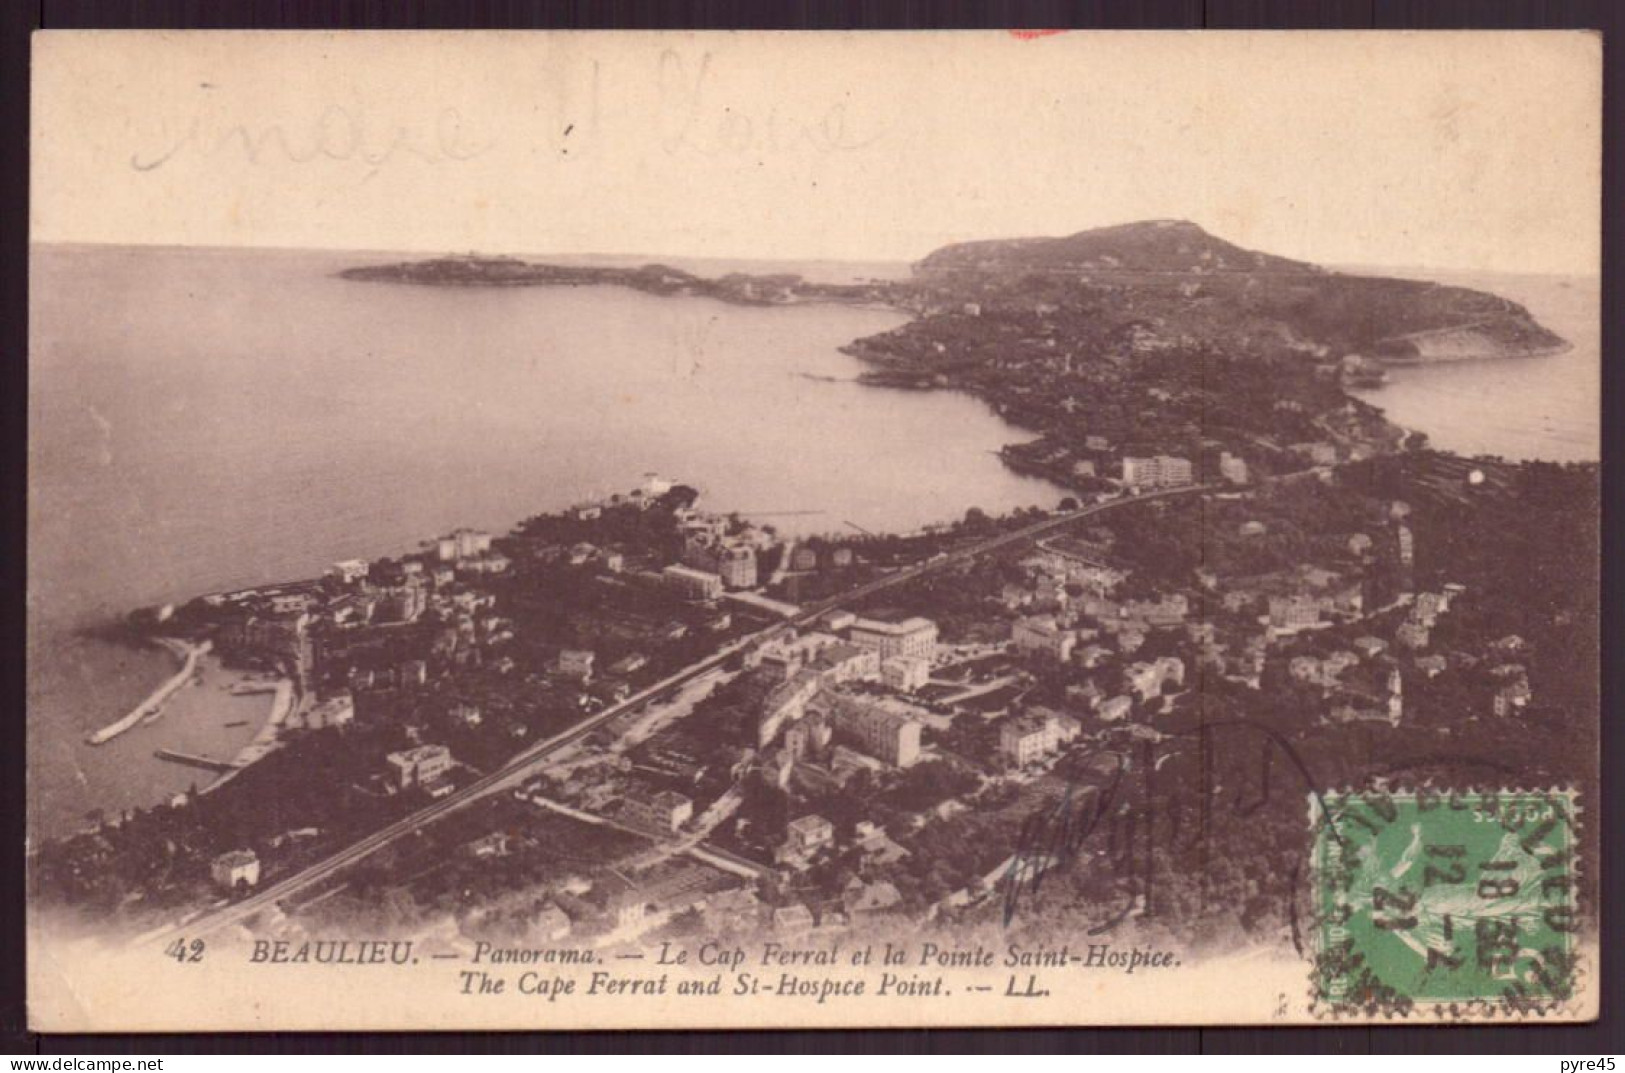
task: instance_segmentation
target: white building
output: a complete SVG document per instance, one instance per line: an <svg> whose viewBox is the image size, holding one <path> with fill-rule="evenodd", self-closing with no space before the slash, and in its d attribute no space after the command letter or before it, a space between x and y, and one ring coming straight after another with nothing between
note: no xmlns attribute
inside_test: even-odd
<svg viewBox="0 0 1625 1073"><path fill-rule="evenodd" d="M427 787L439 781L451 769L453 762L449 749L444 745L429 744L402 751L388 754L386 760L393 772L396 788L403 790L416 786Z"/></svg>
<svg viewBox="0 0 1625 1073"><path fill-rule="evenodd" d="M664 831L676 831L693 816L693 803L691 799L674 791L667 790L654 793L638 792L631 793L623 800L622 810L629 818Z"/></svg>
<svg viewBox="0 0 1625 1073"><path fill-rule="evenodd" d="M257 886L260 875L260 863L256 854L251 850L232 850L217 856L211 864L211 877L216 885L225 891L235 891L241 888Z"/></svg>
<svg viewBox="0 0 1625 1073"><path fill-rule="evenodd" d="M882 681L890 688L899 692L912 692L928 684L930 673L930 661L918 657L898 656L883 661L881 665Z"/></svg>
<svg viewBox="0 0 1625 1073"><path fill-rule="evenodd" d="M1006 719L1000 726L999 748L1001 754L1017 766L1025 766L1047 757L1056 751L1058 744L1057 726L1054 721L1031 715L1023 715Z"/></svg>
<svg viewBox="0 0 1625 1073"><path fill-rule="evenodd" d="M1178 487L1194 483L1194 468L1188 459L1175 456L1158 455L1149 457L1125 456L1123 460L1123 484L1133 488L1163 488Z"/></svg>
<svg viewBox="0 0 1625 1073"><path fill-rule="evenodd" d="M1184 678L1184 663L1179 658L1168 656L1152 661L1134 663L1124 670L1124 685L1126 690L1138 694L1143 701L1161 694L1165 683L1172 682L1176 686L1182 686Z"/></svg>
<svg viewBox="0 0 1625 1073"><path fill-rule="evenodd" d="M1282 597L1271 597L1268 602L1269 624L1279 631L1288 632L1316 626L1321 622L1322 603L1312 596L1300 594Z"/></svg>
<svg viewBox="0 0 1625 1073"><path fill-rule="evenodd" d="M882 660L900 656L918 657L928 660L934 659L938 637L938 627L933 621L919 617L913 617L898 623L891 623L859 618L851 627L849 638L853 644L878 649Z"/></svg>
<svg viewBox="0 0 1625 1073"><path fill-rule="evenodd" d="M1078 638L1075 631L1061 629L1052 615L1022 617L1012 622L1011 633L1012 644L1020 651L1042 653L1059 662L1065 662L1070 659Z"/></svg>
<svg viewBox="0 0 1625 1073"><path fill-rule="evenodd" d="M899 768L912 766L920 757L921 725L914 720L876 704L856 697L838 697L834 710L834 725L838 734L864 753Z"/></svg>
<svg viewBox="0 0 1625 1073"><path fill-rule="evenodd" d="M350 724L354 718L354 705L352 693L348 690L340 690L317 703L306 717L306 725L312 728L333 727L340 727Z"/></svg>
<svg viewBox="0 0 1625 1073"><path fill-rule="evenodd" d="M353 559L337 562L328 567L327 575L343 584L350 584L366 578L369 572L369 565L365 560Z"/></svg>
<svg viewBox="0 0 1625 1073"><path fill-rule="evenodd" d="M556 665L557 673L566 678L581 682L590 681L594 672L595 654L592 650L574 649L563 649L559 654Z"/></svg>
<svg viewBox="0 0 1625 1073"><path fill-rule="evenodd" d="M673 565L662 569L661 578L667 586L675 590L685 599L701 601L712 601L721 597L724 587L723 580L719 575L680 565Z"/></svg>

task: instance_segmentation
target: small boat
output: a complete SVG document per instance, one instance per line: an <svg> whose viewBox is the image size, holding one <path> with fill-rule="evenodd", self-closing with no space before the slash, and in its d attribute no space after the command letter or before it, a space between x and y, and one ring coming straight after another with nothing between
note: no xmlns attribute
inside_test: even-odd
<svg viewBox="0 0 1625 1073"><path fill-rule="evenodd" d="M249 725L249 720L235 720L223 724L224 727L229 728L236 728Z"/></svg>

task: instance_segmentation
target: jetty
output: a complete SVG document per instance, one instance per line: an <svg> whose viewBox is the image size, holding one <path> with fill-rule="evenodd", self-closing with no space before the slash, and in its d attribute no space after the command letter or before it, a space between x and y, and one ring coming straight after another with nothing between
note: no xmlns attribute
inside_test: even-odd
<svg viewBox="0 0 1625 1073"><path fill-rule="evenodd" d="M92 745L100 745L124 733L143 721L157 718L169 698L190 681L202 656L211 649L213 643L207 640L195 645L173 638L160 638L159 642L182 656L182 665L175 675L167 680L123 718L88 735L85 741Z"/></svg>
<svg viewBox="0 0 1625 1073"><path fill-rule="evenodd" d="M198 768L219 774L223 774L237 769L235 764L196 754L185 753L168 749L157 749L153 755L157 758L176 763Z"/></svg>

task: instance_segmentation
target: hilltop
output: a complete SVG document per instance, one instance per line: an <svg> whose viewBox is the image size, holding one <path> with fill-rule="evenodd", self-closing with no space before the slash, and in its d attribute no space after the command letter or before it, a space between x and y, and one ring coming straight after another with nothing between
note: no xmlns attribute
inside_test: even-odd
<svg viewBox="0 0 1625 1073"><path fill-rule="evenodd" d="M1315 357L1336 359L1352 354L1395 362L1456 358L1524 356L1550 352L1567 345L1516 303L1492 294L1427 282L1348 274L1236 246L1187 221L1155 220L1095 229L1063 237L968 242L939 249L915 265L913 282L931 310L973 303L983 312L1070 310L1085 314L1097 329L1138 325L1154 333L1227 348L1281 347Z"/></svg>
<svg viewBox="0 0 1625 1073"><path fill-rule="evenodd" d="M1154 220L1093 229L1062 237L974 241L949 246L933 252L915 267L921 277L960 272L1046 271L1057 272L1114 272L1198 274L1216 272L1315 274L1323 270L1310 264L1245 249L1211 235L1196 224L1179 220Z"/></svg>
<svg viewBox="0 0 1625 1073"><path fill-rule="evenodd" d="M438 286L622 286L654 294L702 297L746 306L827 303L893 306L927 317L974 307L986 317L1065 319L1070 340L1098 350L1130 334L1219 347L1238 353L1282 350L1311 358L1337 360L1352 354L1392 362L1541 354L1567 345L1514 302L1483 292L1425 282L1338 273L1313 264L1242 248L1186 220L1154 220L1093 229L1063 237L986 240L954 244L933 252L915 265L911 279L840 284L816 283L794 275L736 273L713 279L655 263L636 268L547 264L508 257L473 255L348 268L338 274L350 280Z"/></svg>

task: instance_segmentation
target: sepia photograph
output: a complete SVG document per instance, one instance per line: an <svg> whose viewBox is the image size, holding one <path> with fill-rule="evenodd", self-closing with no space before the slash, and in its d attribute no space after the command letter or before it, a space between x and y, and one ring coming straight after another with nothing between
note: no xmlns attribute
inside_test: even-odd
<svg viewBox="0 0 1625 1073"><path fill-rule="evenodd" d="M27 973L30 1028L50 1032L1573 1023L1598 1017L1600 807L1602 36L1591 32L44 32L33 38L27 405Z"/></svg>

